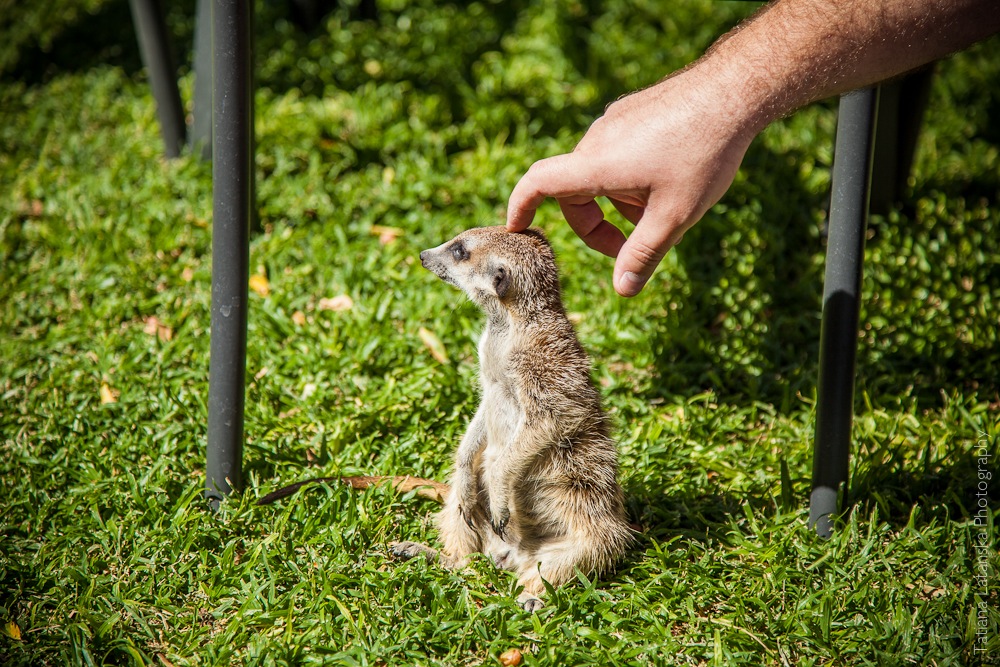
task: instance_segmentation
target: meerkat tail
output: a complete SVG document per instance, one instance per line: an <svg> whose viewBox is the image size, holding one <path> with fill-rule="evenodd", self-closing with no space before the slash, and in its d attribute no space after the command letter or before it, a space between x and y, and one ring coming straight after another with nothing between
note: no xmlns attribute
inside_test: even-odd
<svg viewBox="0 0 1000 667"><path fill-rule="evenodd" d="M417 496L423 498L443 503L450 489L449 485L432 480L408 476L353 476L349 477L322 477L301 481L276 490L264 496L257 501L258 506L269 504L293 494L306 485L316 483L340 482L349 485L352 489L362 490L383 483L391 483L396 490L401 493L415 491Z"/></svg>

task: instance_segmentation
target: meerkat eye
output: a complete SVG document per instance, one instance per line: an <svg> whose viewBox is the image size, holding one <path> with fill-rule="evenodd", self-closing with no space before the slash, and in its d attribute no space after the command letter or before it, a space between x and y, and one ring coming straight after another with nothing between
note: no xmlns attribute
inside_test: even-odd
<svg viewBox="0 0 1000 667"><path fill-rule="evenodd" d="M452 254L456 262L468 260L470 256L463 243L459 242L455 242L450 248Z"/></svg>

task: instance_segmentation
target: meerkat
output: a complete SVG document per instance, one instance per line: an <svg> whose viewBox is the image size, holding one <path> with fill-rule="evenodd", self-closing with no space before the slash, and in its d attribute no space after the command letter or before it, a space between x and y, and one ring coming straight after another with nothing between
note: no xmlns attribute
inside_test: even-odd
<svg viewBox="0 0 1000 667"><path fill-rule="evenodd" d="M634 535L625 515L622 490L617 480L618 456L601 398L590 377L590 362L565 314L553 252L543 233L533 229L511 234L502 227L473 228L438 247L420 253L421 264L446 282L462 289L486 313L487 323L478 345L481 401L456 451L450 484L437 520L441 551L410 541L389 545L395 556L409 558L422 554L448 568L463 568L473 553L486 553L499 568L517 572L523 591L517 600L528 612L543 607L544 580L556 587L574 577L577 569L587 574L605 572L621 558Z"/></svg>

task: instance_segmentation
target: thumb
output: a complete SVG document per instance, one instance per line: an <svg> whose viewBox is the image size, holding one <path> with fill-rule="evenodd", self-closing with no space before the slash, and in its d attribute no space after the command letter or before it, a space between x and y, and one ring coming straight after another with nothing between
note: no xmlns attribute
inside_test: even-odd
<svg viewBox="0 0 1000 667"><path fill-rule="evenodd" d="M683 229L664 215L657 215L657 210L650 206L620 250L615 264L613 281L616 292L625 297L631 297L639 294L668 251L683 236Z"/></svg>

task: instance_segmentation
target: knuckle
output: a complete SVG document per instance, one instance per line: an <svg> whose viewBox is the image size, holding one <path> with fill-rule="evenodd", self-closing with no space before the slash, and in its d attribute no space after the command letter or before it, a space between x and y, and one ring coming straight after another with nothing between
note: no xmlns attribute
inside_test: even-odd
<svg viewBox="0 0 1000 667"><path fill-rule="evenodd" d="M525 180L531 183L537 182L544 174L546 170L545 160L539 160L530 165L523 178Z"/></svg>
<svg viewBox="0 0 1000 667"><path fill-rule="evenodd" d="M634 240L630 245L631 254L639 260L644 265L654 265L660 262L666 254L666 249L651 245L642 240Z"/></svg>

